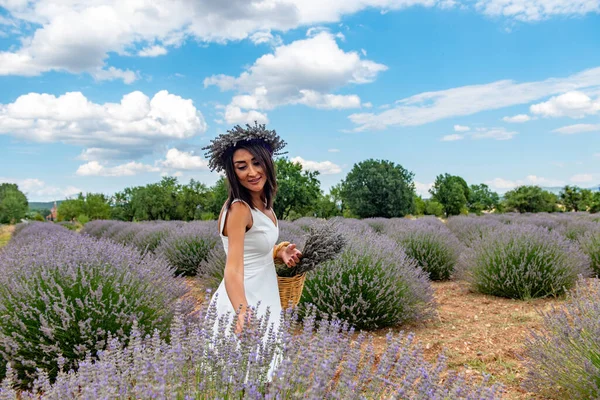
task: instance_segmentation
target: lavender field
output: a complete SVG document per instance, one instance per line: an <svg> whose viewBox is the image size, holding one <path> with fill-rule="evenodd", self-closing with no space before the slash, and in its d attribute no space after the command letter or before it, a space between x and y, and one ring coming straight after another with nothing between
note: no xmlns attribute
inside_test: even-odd
<svg viewBox="0 0 600 400"><path fill-rule="evenodd" d="M0 248L0 376L2 380L0 398L182 398L319 398L483 399L516 398L598 398L600 394L600 216L586 213L558 214L508 214L408 219L348 219L280 221L280 240L293 241L301 250L312 227L329 223L348 241L339 255L308 273L299 308L286 310L282 327L264 343L261 338L270 329L262 320L254 321L240 338L227 334L232 328L216 318L207 300L222 278L225 259L215 221L130 223L100 220L87 223L79 232L53 223L18 224L6 245ZM272 357L280 360L272 382L265 382ZM503 354L498 346L511 349Z"/></svg>

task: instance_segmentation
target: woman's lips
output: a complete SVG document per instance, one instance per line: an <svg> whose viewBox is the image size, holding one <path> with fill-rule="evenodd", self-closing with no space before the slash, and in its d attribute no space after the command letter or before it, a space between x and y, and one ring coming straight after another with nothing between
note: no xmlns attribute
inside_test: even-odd
<svg viewBox="0 0 600 400"><path fill-rule="evenodd" d="M247 181L251 184L256 184L260 182L261 178L258 178L254 180L249 180Z"/></svg>

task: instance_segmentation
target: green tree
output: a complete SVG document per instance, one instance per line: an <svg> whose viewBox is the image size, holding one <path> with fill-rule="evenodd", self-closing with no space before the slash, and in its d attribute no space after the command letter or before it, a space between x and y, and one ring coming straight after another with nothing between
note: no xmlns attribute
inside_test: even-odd
<svg viewBox="0 0 600 400"><path fill-rule="evenodd" d="M101 193L87 193L84 197L83 193L79 193L77 197L73 199L68 199L61 202L58 206L57 212L59 221L69 221L75 219L80 219L80 216L86 216L82 218L89 220L108 219L111 217L110 200L107 196Z"/></svg>
<svg viewBox="0 0 600 400"><path fill-rule="evenodd" d="M209 190L206 185L198 181L191 179L187 185L182 185L178 193L176 201L177 205L177 218L186 221L202 219L202 215L208 208L210 203L211 197Z"/></svg>
<svg viewBox="0 0 600 400"><path fill-rule="evenodd" d="M600 212L600 191L596 191L598 192L593 192L592 198L590 202L589 212L592 213L596 213Z"/></svg>
<svg viewBox="0 0 600 400"><path fill-rule="evenodd" d="M414 174L408 171L398 164L385 160L368 159L362 162L355 164L342 183L341 195L344 203L352 213L360 218L379 217L401 217L415 212L415 188L413 180Z"/></svg>
<svg viewBox="0 0 600 400"><path fill-rule="evenodd" d="M203 210L208 213L212 213L216 219L220 213L222 207L228 197L228 185L226 177L221 176L210 189L209 194L209 202L206 210Z"/></svg>
<svg viewBox="0 0 600 400"><path fill-rule="evenodd" d="M314 206L313 216L326 219L342 215L342 212L335 199L331 194L320 194Z"/></svg>
<svg viewBox="0 0 600 400"><path fill-rule="evenodd" d="M558 211L557 202L558 199L556 195L542 189L536 185L523 185L507 192L504 196L504 203L505 209L522 213L550 212L554 212Z"/></svg>
<svg viewBox="0 0 600 400"><path fill-rule="evenodd" d="M178 219L177 210L177 197L180 187L176 177L163 177L161 181L157 183L149 184L144 187L137 187L132 190L130 202L133 219L138 221L147 220L173 220Z"/></svg>
<svg viewBox="0 0 600 400"><path fill-rule="evenodd" d="M275 162L277 177L278 189L273 208L278 218L286 219L293 210L295 214L304 215L313 210L321 194L320 183L318 179L319 171L303 171L302 165L291 161L286 158L278 158Z"/></svg>
<svg viewBox="0 0 600 400"><path fill-rule="evenodd" d="M424 202L425 209L424 210L424 214L427 215L433 215L439 217L445 216L444 215L444 209L442 205L440 203L433 199L425 199Z"/></svg>
<svg viewBox="0 0 600 400"><path fill-rule="evenodd" d="M26 195L18 189L18 185L9 183L2 183L0 186L0 223L15 223L24 218L28 211L28 201Z"/></svg>
<svg viewBox="0 0 600 400"><path fill-rule="evenodd" d="M566 185L559 193L559 201L564 207L566 211L586 211L592 206L593 202L593 192L589 189L582 189L578 187Z"/></svg>
<svg viewBox="0 0 600 400"><path fill-rule="evenodd" d="M465 211L470 199L470 190L468 185L464 179L458 176L452 175L446 173L443 175L438 175L435 180L433 186L429 191L431 194L433 199L442 205L446 217L453 215L458 215Z"/></svg>
<svg viewBox="0 0 600 400"><path fill-rule="evenodd" d="M487 185L482 183L478 185L470 185L470 194L468 206L469 211L480 215L483 211L491 211L496 208L500 201L499 196L496 192L491 191Z"/></svg>

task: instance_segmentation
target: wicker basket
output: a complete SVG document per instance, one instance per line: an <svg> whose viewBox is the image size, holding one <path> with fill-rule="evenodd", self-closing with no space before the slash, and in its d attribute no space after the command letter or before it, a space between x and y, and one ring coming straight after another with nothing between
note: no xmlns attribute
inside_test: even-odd
<svg viewBox="0 0 600 400"><path fill-rule="evenodd" d="M278 276L278 284L280 296L281 306L285 309L289 307L291 302L293 307L297 306L299 302L303 289L306 276L306 272L302 274L291 277L282 277Z"/></svg>

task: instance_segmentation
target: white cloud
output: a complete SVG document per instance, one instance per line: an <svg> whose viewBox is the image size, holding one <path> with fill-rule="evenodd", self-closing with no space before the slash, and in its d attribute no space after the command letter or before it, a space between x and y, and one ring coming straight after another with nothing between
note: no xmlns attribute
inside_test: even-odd
<svg viewBox="0 0 600 400"><path fill-rule="evenodd" d="M600 157L600 151L599 153L595 153L594 156L596 157Z"/></svg>
<svg viewBox="0 0 600 400"><path fill-rule="evenodd" d="M430 197L429 189L433 187L433 183L423 183L416 181L415 182L415 189L418 196L419 194L422 198L426 198Z"/></svg>
<svg viewBox="0 0 600 400"><path fill-rule="evenodd" d="M167 152L165 160L158 162L162 166L170 169L185 170L203 170L208 169L208 164L205 159L190 152L181 151L175 148L170 148Z"/></svg>
<svg viewBox="0 0 600 400"><path fill-rule="evenodd" d="M593 174L576 174L570 178L570 181L576 183L589 183L594 181L594 177Z"/></svg>
<svg viewBox="0 0 600 400"><path fill-rule="evenodd" d="M600 131L600 124L576 124L567 126L559 128L552 131L553 132L564 134L574 134L588 132L593 132Z"/></svg>
<svg viewBox="0 0 600 400"><path fill-rule="evenodd" d="M446 135L440 140L445 141L454 141L461 140L465 138L465 135L459 134L448 134L450 135Z"/></svg>
<svg viewBox="0 0 600 400"><path fill-rule="evenodd" d="M514 180L509 180L502 178L496 178L483 182L491 188L496 191L503 192L513 189L519 186L528 185L536 185L542 187L549 187L564 186L564 181L552 179L548 179L543 177L539 177L535 175L529 175L524 179Z"/></svg>
<svg viewBox="0 0 600 400"><path fill-rule="evenodd" d="M333 174L337 174L341 172L341 167L329 161L320 161L322 162L304 160L303 158L298 156L291 159L292 162L301 164L304 170L317 171L324 175Z"/></svg>
<svg viewBox="0 0 600 400"><path fill-rule="evenodd" d="M522 123L527 122L531 120L531 116L524 114L519 114L511 117L507 117L509 116L503 118L503 121L511 123Z"/></svg>
<svg viewBox="0 0 600 400"><path fill-rule="evenodd" d="M47 201L60 200L80 193L82 190L76 187L69 185L65 187L61 187L50 185L40 179L34 178L19 179L3 177L0 177L0 183L12 183L17 184L19 188L27 197L29 201Z"/></svg>
<svg viewBox="0 0 600 400"><path fill-rule="evenodd" d="M470 128L469 126L455 125L454 126L454 131L459 132L465 132L470 130Z"/></svg>
<svg viewBox="0 0 600 400"><path fill-rule="evenodd" d="M30 93L19 97L13 103L0 105L0 134L8 134L20 139L38 142L60 142L83 146L87 148L79 158L98 159L103 155L108 155L112 158L119 154L126 156L134 152L138 154L148 153L159 144L172 140L188 139L206 131L207 126L202 115L195 107L192 101L169 93L164 90L155 94L151 99L141 92L137 91L124 95L119 103L111 103L97 104L90 101L80 92L69 92L57 97L49 94Z"/></svg>
<svg viewBox="0 0 600 400"><path fill-rule="evenodd" d="M156 45L153 46L144 48L138 52L138 55L144 57L155 57L167 54L167 49L162 46Z"/></svg>
<svg viewBox="0 0 600 400"><path fill-rule="evenodd" d="M77 169L76 174L80 176L100 176L109 177L132 176L146 172L160 172L160 168L142 163L132 162L111 167L107 167L96 161L92 161L82 165Z"/></svg>
<svg viewBox="0 0 600 400"><path fill-rule="evenodd" d="M253 124L255 120L256 122L265 124L269 122L267 115L258 111L254 110L244 111L239 107L231 105L227 105L225 109L224 115L225 121L229 124Z"/></svg>
<svg viewBox="0 0 600 400"><path fill-rule="evenodd" d="M518 132L512 131L508 131L503 128L479 128L474 132L469 135L473 139L486 139L505 140L509 140L519 133Z"/></svg>
<svg viewBox="0 0 600 400"><path fill-rule="evenodd" d="M222 90L236 90L239 94L233 97L230 105L245 110L270 110L282 105L301 104L316 108L337 109L360 107L360 98L355 95L338 95L329 93L348 84L362 84L374 81L379 73L388 69L384 65L368 60L362 59L358 52L346 52L339 48L334 36L326 31L322 31L309 38L295 41L289 44L276 47L273 53L264 55L238 77L216 75L206 78L204 82L205 87L216 85Z"/></svg>
<svg viewBox="0 0 600 400"><path fill-rule="evenodd" d="M331 148L333 149L329 149L328 152L336 153L341 151L339 149Z"/></svg>
<svg viewBox="0 0 600 400"><path fill-rule="evenodd" d="M512 131L508 131L504 128L478 128L474 131L462 134L452 134L446 135L440 140L445 141L455 141L464 139L469 138L473 140L484 139L505 140L509 140L519 133L518 132Z"/></svg>
<svg viewBox="0 0 600 400"><path fill-rule="evenodd" d="M573 15L584 15L588 13L600 13L600 3L596 0L479 0L476 4L476 8L487 15L497 17L507 17L526 22L543 20L558 15L562 15L566 16Z"/></svg>
<svg viewBox="0 0 600 400"><path fill-rule="evenodd" d="M272 46L278 46L282 44L282 40L280 36L272 34L270 30L264 31L258 31L250 35L250 40L256 45L264 44L268 44Z"/></svg>
<svg viewBox="0 0 600 400"><path fill-rule="evenodd" d="M585 94L579 91L569 91L569 92L553 97L547 101L537 104L531 105L530 110L533 114L537 114L546 117L563 117L582 118L587 115L597 113L600 109L600 101L595 101Z"/></svg>
<svg viewBox="0 0 600 400"><path fill-rule="evenodd" d="M519 83L509 80L498 81L487 84L466 86L431 92L426 92L402 99L397 101L394 107L379 113L356 113L349 116L350 120L357 125L355 131L382 129L392 126L417 126L443 119L453 117L471 115L482 111L499 109L520 104L526 104L554 94L564 93L570 90L582 89L600 85L600 66L563 78L551 78L541 81Z"/></svg>

